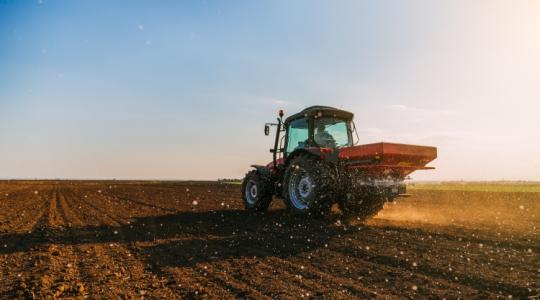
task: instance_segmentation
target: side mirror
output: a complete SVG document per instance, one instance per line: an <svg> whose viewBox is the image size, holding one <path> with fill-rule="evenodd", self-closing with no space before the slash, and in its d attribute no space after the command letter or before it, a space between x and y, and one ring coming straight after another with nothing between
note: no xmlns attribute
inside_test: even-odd
<svg viewBox="0 0 540 300"><path fill-rule="evenodd" d="M269 136L270 132L270 126L266 124L264 130L264 134L267 136Z"/></svg>

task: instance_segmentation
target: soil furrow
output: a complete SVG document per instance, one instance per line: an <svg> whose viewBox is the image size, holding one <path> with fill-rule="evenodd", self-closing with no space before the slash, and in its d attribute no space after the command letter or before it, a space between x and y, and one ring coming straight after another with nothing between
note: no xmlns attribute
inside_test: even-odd
<svg viewBox="0 0 540 300"><path fill-rule="evenodd" d="M96 204L90 203L97 197L92 197L91 200L84 200L80 197L72 196L72 199L77 200L81 204L91 208L91 210L81 210L81 217L86 219L93 218L101 225L106 225L110 229L104 229L112 232L117 237L114 242L94 244L92 249L95 256L100 258L103 263L93 268L88 266L85 270L91 270L92 277L96 278L100 277L100 286L91 286L89 290L90 295L97 295L102 293L102 284L111 287L111 291L118 291L121 295L126 297L153 296L164 298L170 298L175 295L168 287L163 284L166 280L148 271L142 262L138 261L136 257L131 253L125 245L127 238L123 230L120 229L120 225L126 225L127 221L123 221L119 218L108 213L103 215L103 209L98 206L99 201L95 201ZM87 253L88 247L82 246L81 251ZM94 261L89 260L91 265ZM99 269L99 273L94 272Z"/></svg>
<svg viewBox="0 0 540 300"><path fill-rule="evenodd" d="M311 264L310 261L300 260L296 257L290 260L286 260L275 257L271 257L267 260L273 263L271 264L282 267L287 266L291 273L296 273L303 276L303 278L309 279L319 283L317 284L324 286L327 291L336 290L341 290L348 293L354 297L369 298L376 296L377 292L365 287L359 283L359 281L351 276L343 276L339 277L327 272L322 271Z"/></svg>
<svg viewBox="0 0 540 300"><path fill-rule="evenodd" d="M42 206L47 202L46 195L48 194L44 191L38 191L36 195L36 190L31 191L28 190L10 194L11 198L5 201L3 207L0 207L0 232L7 232L28 231L32 227L27 223L40 218L40 216L43 212Z"/></svg>
<svg viewBox="0 0 540 300"><path fill-rule="evenodd" d="M469 203L474 207L487 207L497 224L475 227L475 219L469 225L417 223L402 220L407 217L394 210L402 204L391 205L396 220L378 217L357 226L339 224L335 219L304 219L292 217L282 210L283 205L276 200L267 213L255 214L243 211L238 185L188 182L133 182L121 181L99 182L52 181L0 182L0 298L132 298L187 299L200 298L223 299L252 298L260 299L321 298L339 299L364 298L496 298L510 297L526 298L540 294L540 250L537 231L540 226L540 195L506 193L500 197L496 194L470 193L456 196L461 203ZM416 207L432 209L442 207L457 210L450 192L441 193L429 192L409 199ZM517 230L523 223L528 225L523 232ZM503 217L514 216L516 221ZM503 230L508 223L512 228Z"/></svg>
<svg viewBox="0 0 540 300"><path fill-rule="evenodd" d="M117 214L123 211L119 210L116 211L100 207L100 205L104 205L97 196L92 198L92 202L88 200L88 198L81 195L73 191L69 191L69 198L75 200L78 205L79 210L84 210L89 209L96 213L88 213L92 215L100 216L99 218L95 218L95 225L102 225L105 224L109 225L118 226L125 224L130 222L117 215ZM104 219L102 217L109 218L104 223L99 221ZM85 225L94 225L94 224L86 221Z"/></svg>
<svg viewBox="0 0 540 300"><path fill-rule="evenodd" d="M267 299L271 299L272 297L268 295L264 295L261 291L259 291L251 286L253 285L248 282L237 280L234 275L229 274L225 272L227 264L219 264L214 263L210 264L206 264L202 266L198 267L196 271L206 277L213 282L215 282L231 293L234 298L246 298Z"/></svg>
<svg viewBox="0 0 540 300"><path fill-rule="evenodd" d="M56 186L49 201L47 217L46 223L46 227L39 229L47 242L41 244L33 248L32 256L28 259L28 263L25 267L25 273L20 278L16 292L18 296L37 298L80 297L84 297L84 290L78 272L76 265L77 257L71 250L72 246L59 245L54 243L55 237L59 233L55 230L63 230L67 221L63 216L63 197Z"/></svg>

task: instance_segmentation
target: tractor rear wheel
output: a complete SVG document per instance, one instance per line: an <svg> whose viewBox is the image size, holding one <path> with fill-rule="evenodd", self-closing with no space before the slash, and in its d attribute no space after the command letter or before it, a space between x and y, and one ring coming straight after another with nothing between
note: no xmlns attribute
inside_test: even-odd
<svg viewBox="0 0 540 300"><path fill-rule="evenodd" d="M253 170L247 173L243 181L242 188L242 198L246 209L251 211L258 212L266 211L272 199L271 185L271 181L267 178L255 170Z"/></svg>
<svg viewBox="0 0 540 300"><path fill-rule="evenodd" d="M315 157L307 155L299 155L290 163L285 173L283 186L284 188L285 203L292 214L301 215L324 215L328 213L332 204L332 200L333 194L332 190L334 179L333 172L329 166Z"/></svg>

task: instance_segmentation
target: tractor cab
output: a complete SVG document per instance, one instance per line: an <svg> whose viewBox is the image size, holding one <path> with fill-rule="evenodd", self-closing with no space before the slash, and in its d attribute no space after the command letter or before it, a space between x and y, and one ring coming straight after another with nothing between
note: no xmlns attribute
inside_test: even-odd
<svg viewBox="0 0 540 300"><path fill-rule="evenodd" d="M352 113L351 117L336 113L338 110L332 109L318 110L314 110L314 114L309 114L301 115L294 119L288 118L285 122L286 135L285 136L285 157L298 149L312 148L313 147L334 149L343 147L352 146Z"/></svg>
<svg viewBox="0 0 540 300"><path fill-rule="evenodd" d="M269 126L273 125L277 126L275 147L269 150L274 154L274 160L270 165L277 166L293 154L303 151L315 152L324 151L330 151L334 149L345 147L349 147L353 145L353 133L355 129L353 122L353 113L326 106L313 106L305 109L300 112L289 117L284 121L282 121L282 111L277 123L265 125L265 134L269 135ZM284 132L283 136L279 135Z"/></svg>

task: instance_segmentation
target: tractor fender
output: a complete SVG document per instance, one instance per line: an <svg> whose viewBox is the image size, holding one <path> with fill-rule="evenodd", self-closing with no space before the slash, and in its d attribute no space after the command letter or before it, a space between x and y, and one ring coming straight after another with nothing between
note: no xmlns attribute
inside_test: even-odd
<svg viewBox="0 0 540 300"><path fill-rule="evenodd" d="M266 177L270 177L271 175L271 169L266 166L260 165L251 165L257 172L258 173Z"/></svg>
<svg viewBox="0 0 540 300"><path fill-rule="evenodd" d="M303 148L301 149L297 149L290 153L287 157L285 161L285 165L287 165L296 157L300 155L309 155L315 157L319 159L320 157L320 151L316 148Z"/></svg>
<svg viewBox="0 0 540 300"><path fill-rule="evenodd" d="M338 163L339 159L338 154L339 156L339 152L338 150L334 150L330 152L322 152L320 147L310 147L308 148L298 149L294 151L288 156L286 162L285 161L286 165L293 159L297 156L303 154L311 155L312 156L317 159L327 162L335 164Z"/></svg>

